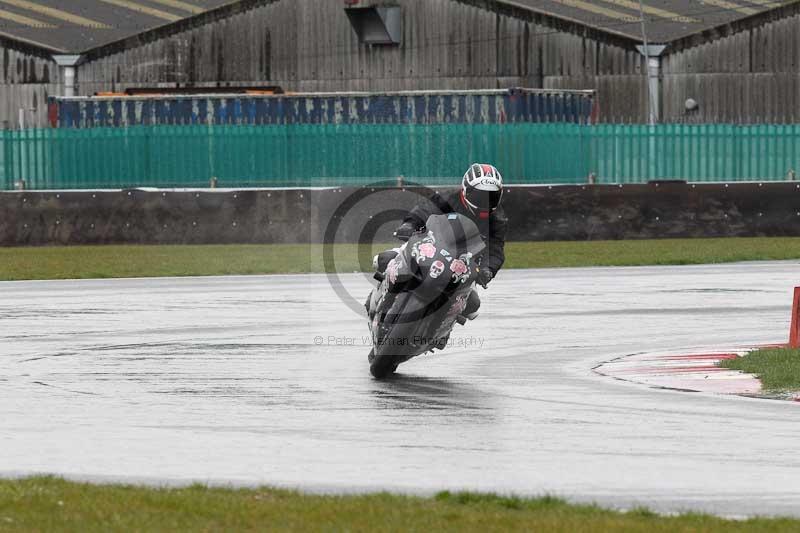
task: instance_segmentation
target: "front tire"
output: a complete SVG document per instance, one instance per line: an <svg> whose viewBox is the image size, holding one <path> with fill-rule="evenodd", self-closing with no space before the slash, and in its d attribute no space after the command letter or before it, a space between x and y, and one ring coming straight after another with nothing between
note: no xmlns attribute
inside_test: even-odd
<svg viewBox="0 0 800 533"><path fill-rule="evenodd" d="M406 294L405 301L394 301L393 310L397 305L397 311L389 316L394 318L394 322L389 325L390 329L386 335L382 338L382 342L375 346L370 353L370 372L376 379L383 379L394 373L400 363L409 359L413 351L409 341L417 330L418 325L417 321L396 321L403 316L403 312L409 299L414 295Z"/></svg>
<svg viewBox="0 0 800 533"><path fill-rule="evenodd" d="M368 353L368 361L370 364L370 370L373 376L379 379L383 378L396 371L398 365L394 364L389 370L388 373L383 371L384 364L372 365L376 358L374 348Z"/></svg>
<svg viewBox="0 0 800 533"><path fill-rule="evenodd" d="M394 357L388 354L383 356L375 357L370 364L370 372L375 379L385 379L396 371L398 365L394 363Z"/></svg>

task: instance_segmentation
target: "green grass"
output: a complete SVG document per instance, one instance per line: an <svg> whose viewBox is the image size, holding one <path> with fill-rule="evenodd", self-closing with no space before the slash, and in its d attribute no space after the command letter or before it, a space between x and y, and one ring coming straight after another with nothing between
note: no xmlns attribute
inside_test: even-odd
<svg viewBox="0 0 800 533"><path fill-rule="evenodd" d="M179 245L137 246L131 245L0 248L0 280L95 278L248 274L303 273L326 271L322 245L279 244L275 245ZM727 239L676 239L621 241L553 242L513 242L506 245L506 268L519 268L696 264L754 260L800 259L800 238L731 238ZM370 270L372 253L389 245L336 245L333 249L335 269L340 272Z"/></svg>
<svg viewBox="0 0 800 533"><path fill-rule="evenodd" d="M800 525L798 520L757 518L744 521L733 521L697 514L663 517L640 507L624 514L590 505L571 505L558 498L548 497L533 499L464 493L441 493L432 498L404 496L383 493L353 496L321 496L266 488L247 490L215 489L199 486L177 489L156 489L117 485L93 485L68 482L56 478L38 477L21 480L0 480L0 531L72 531L76 532L141 531L155 532L164 531L427 531L489 532L496 531L668 532L693 531L715 532L762 531L766 532L797 531Z"/></svg>
<svg viewBox="0 0 800 533"><path fill-rule="evenodd" d="M756 375L761 381L765 392L781 392L800 391L800 349L782 348L769 348L752 351L745 356L721 361L720 366Z"/></svg>
<svg viewBox="0 0 800 533"><path fill-rule="evenodd" d="M507 259L506 268L614 266L675 265L720 263L744 261L800 259L800 238L716 238L712 239L679 239L553 242L507 243L506 250Z"/></svg>

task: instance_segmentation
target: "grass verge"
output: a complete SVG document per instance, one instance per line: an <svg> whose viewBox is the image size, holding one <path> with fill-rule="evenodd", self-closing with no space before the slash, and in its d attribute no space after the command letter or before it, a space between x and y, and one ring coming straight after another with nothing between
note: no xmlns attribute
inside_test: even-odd
<svg viewBox="0 0 800 533"><path fill-rule="evenodd" d="M432 498L393 495L385 493L350 496L321 496L267 488L244 490L218 489L199 486L177 489L157 489L117 485L95 485L69 482L52 477L37 477L20 480L0 480L0 530L7 531L212 531L273 530L290 531L535 531L597 531L660 532L693 531L717 532L758 531L770 532L797 531L800 526L799 520L758 518L742 521L734 521L698 514L662 517L643 508L624 513L587 505L572 505L553 497L530 499L468 493L441 493Z"/></svg>
<svg viewBox="0 0 800 533"><path fill-rule="evenodd" d="M0 280L109 278L324 272L331 269L341 272L370 270L373 252L390 245L337 245L332 248L333 263L325 264L322 245L277 244L273 245L175 245L141 246L130 245L0 248ZM730 238L726 239L680 239L616 241L555 242L513 242L506 245L506 268L665 265L700 264L755 260L800 259L800 238Z"/></svg>
<svg viewBox="0 0 800 533"><path fill-rule="evenodd" d="M742 357L720 361L720 366L756 375L762 383L765 392L772 393L777 393L795 391L800 391L800 349L784 348L767 348L754 351Z"/></svg>

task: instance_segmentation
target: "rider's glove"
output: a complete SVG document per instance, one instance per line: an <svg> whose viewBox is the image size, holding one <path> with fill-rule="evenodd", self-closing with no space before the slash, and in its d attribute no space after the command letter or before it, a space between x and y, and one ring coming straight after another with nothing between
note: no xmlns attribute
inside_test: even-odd
<svg viewBox="0 0 800 533"><path fill-rule="evenodd" d="M493 272L487 269L483 269L478 272L477 279L477 283L483 287L484 289L487 288L488 283L493 279Z"/></svg>
<svg viewBox="0 0 800 533"><path fill-rule="evenodd" d="M400 225L394 233L394 236L398 239L404 242L409 240L409 239L416 231L415 225L411 222L405 222Z"/></svg>

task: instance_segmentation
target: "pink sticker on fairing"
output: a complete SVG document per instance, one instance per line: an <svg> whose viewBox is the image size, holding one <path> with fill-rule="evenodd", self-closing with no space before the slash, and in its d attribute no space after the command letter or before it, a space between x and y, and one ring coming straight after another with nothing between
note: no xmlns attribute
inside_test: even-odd
<svg viewBox="0 0 800 533"><path fill-rule="evenodd" d="M386 274L388 279L390 283L395 283L397 279L399 272L400 263L397 258L391 260L387 266L386 270Z"/></svg>
<svg viewBox="0 0 800 533"><path fill-rule="evenodd" d="M439 277L443 273L445 266L443 262L437 259L431 266L429 272L430 277L435 279Z"/></svg>
<svg viewBox="0 0 800 533"><path fill-rule="evenodd" d="M468 273L468 268L464 261L460 259L454 259L450 264L450 268L453 273L457 275L462 275Z"/></svg>
<svg viewBox="0 0 800 533"><path fill-rule="evenodd" d="M436 250L435 246L430 243L422 243L419 247L419 251L421 255L428 258L432 258L435 256Z"/></svg>
<svg viewBox="0 0 800 533"><path fill-rule="evenodd" d="M448 311L447 316L451 318L460 314L465 310L467 302L465 296L457 296L453 303Z"/></svg>

